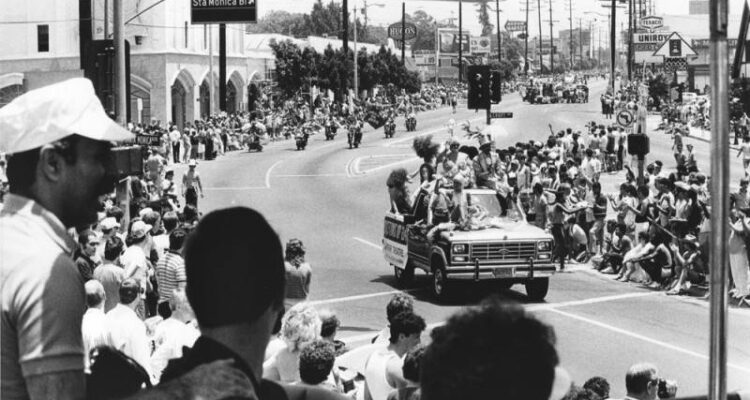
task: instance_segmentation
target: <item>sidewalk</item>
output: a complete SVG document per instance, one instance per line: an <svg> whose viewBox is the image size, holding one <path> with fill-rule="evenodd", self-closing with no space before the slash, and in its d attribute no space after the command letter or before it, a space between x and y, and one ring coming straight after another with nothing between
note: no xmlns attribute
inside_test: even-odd
<svg viewBox="0 0 750 400"><path fill-rule="evenodd" d="M688 124L689 136L685 139L692 139L708 143L710 143L711 139L711 131L707 130L697 127L693 127ZM661 133L664 131L656 131L656 127L661 123L661 115L649 115L647 118L647 125L649 133L657 132ZM734 145L734 138L732 135L730 138L730 149L739 150L739 147Z"/></svg>

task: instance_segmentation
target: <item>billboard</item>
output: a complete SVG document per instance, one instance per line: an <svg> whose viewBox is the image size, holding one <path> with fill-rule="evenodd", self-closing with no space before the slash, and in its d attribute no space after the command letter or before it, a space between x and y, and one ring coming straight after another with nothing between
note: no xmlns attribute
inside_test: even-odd
<svg viewBox="0 0 750 400"><path fill-rule="evenodd" d="M525 31L526 29L526 22L521 20L508 20L505 25L505 30L510 32Z"/></svg>
<svg viewBox="0 0 750 400"><path fill-rule="evenodd" d="M668 39L672 32L664 31L660 32L646 33L635 33L633 36L633 49L636 63L640 63L644 62L661 64L663 61L663 57L653 56L653 53Z"/></svg>
<svg viewBox="0 0 750 400"><path fill-rule="evenodd" d="M470 35L469 31L465 31L464 30L459 41L459 31L456 29L438 29L439 43L439 53L443 55L457 55L459 51L459 42L461 43L461 47L463 54L470 54Z"/></svg>
<svg viewBox="0 0 750 400"><path fill-rule="evenodd" d="M473 54L489 54L491 51L491 42L490 37L486 36L482 36L478 37L470 37L470 52Z"/></svg>
<svg viewBox="0 0 750 400"><path fill-rule="evenodd" d="M256 0L191 0L191 20L193 24L233 23L257 23L257 7Z"/></svg>

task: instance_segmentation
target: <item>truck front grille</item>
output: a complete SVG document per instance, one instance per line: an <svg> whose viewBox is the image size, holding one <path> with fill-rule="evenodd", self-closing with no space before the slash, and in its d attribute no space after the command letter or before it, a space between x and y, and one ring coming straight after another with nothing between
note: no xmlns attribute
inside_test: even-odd
<svg viewBox="0 0 750 400"><path fill-rule="evenodd" d="M533 242L510 242L508 243L480 243L471 245L471 255L470 260L478 259L480 262L485 261L508 261L513 260L524 261L535 257L535 248L536 244Z"/></svg>

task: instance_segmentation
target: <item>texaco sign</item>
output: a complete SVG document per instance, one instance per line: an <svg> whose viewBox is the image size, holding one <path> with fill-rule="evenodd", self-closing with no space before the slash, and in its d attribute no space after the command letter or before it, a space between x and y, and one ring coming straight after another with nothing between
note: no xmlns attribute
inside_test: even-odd
<svg viewBox="0 0 750 400"><path fill-rule="evenodd" d="M662 27L663 27L663 18L655 16L648 16L642 18L639 22L641 27L648 30L653 31Z"/></svg>

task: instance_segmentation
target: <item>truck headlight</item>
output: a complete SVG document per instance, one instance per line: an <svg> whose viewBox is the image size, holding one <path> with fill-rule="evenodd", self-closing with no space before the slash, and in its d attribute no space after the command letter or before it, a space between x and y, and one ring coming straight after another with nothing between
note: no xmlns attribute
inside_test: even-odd
<svg viewBox="0 0 750 400"><path fill-rule="evenodd" d="M543 252L550 251L551 247L551 243L548 241L542 241L537 243L537 250L541 252Z"/></svg>
<svg viewBox="0 0 750 400"><path fill-rule="evenodd" d="M468 245L466 244L453 244L452 247L452 253L457 254L464 254L468 252Z"/></svg>

